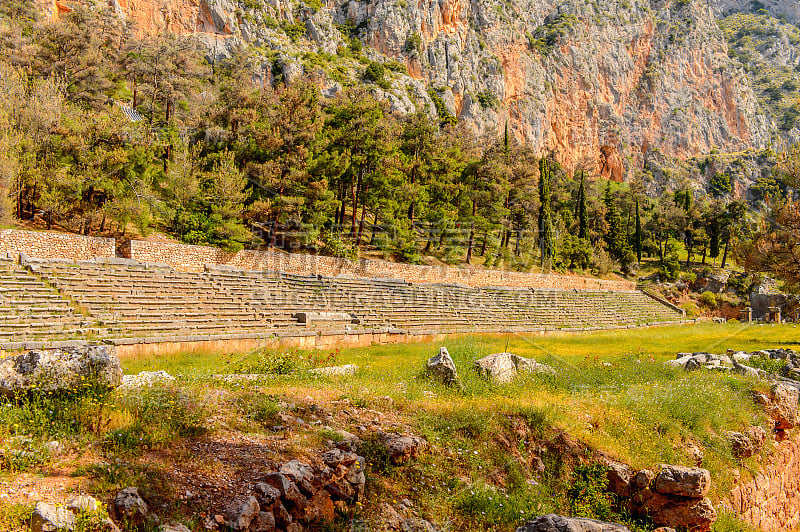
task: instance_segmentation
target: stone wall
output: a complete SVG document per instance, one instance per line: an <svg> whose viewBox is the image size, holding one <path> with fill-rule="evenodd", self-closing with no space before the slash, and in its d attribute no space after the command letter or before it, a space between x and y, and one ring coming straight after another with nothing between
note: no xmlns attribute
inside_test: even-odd
<svg viewBox="0 0 800 532"><path fill-rule="evenodd" d="M121 246L122 255L138 261L165 264L182 271L199 272L204 270L205 265L223 265L246 270L271 270L300 275L314 275L333 276L344 274L357 277L392 278L402 279L414 283L457 283L473 287L488 286L576 289L635 290L635 282L604 280L576 276L533 274L492 270L482 270L403 264L372 260L353 260L315 255L248 250L232 253L211 247L158 242L130 241Z"/></svg>
<svg viewBox="0 0 800 532"><path fill-rule="evenodd" d="M41 232L7 229L0 231L0 252L5 252L17 256L22 253L35 258L60 258L74 260L88 260L100 257L116 257L115 239L111 238L92 237L56 232Z"/></svg>
<svg viewBox="0 0 800 532"><path fill-rule="evenodd" d="M757 529L767 531L794 531L800 522L800 436L794 434L792 437L777 443L774 452L766 466L750 481L737 484L731 492L730 499L724 505L731 508L738 516Z"/></svg>

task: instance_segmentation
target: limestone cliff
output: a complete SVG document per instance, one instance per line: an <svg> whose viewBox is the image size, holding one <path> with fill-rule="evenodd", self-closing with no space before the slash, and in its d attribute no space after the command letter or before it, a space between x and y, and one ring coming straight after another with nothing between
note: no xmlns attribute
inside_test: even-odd
<svg viewBox="0 0 800 532"><path fill-rule="evenodd" d="M483 135L500 135L506 124L518 139L532 144L539 152L551 152L569 169L585 163L598 175L621 181L642 174L655 160L682 160L716 151L728 153L763 149L779 138L774 116L766 112L736 52L731 50L717 20L734 12L766 9L789 20L800 19L795 0L769 0L762 3L743 0L615 0L600 3L589 0L325 0L200 0L111 0L120 14L136 24L140 32L168 31L194 34L206 44L213 62L243 44L253 45L265 59L256 77L272 78L276 74L290 81L303 72L317 76L327 94L335 94L344 84L361 79L366 65L375 60L389 67L386 83L373 88L379 97L389 100L395 110L406 113L422 108L433 116L451 114ZM354 38L364 44L362 53L347 53Z"/></svg>

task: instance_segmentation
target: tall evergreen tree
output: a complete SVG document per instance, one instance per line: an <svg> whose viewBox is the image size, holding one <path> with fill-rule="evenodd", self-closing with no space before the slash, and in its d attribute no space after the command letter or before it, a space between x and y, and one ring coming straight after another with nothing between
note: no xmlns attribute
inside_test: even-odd
<svg viewBox="0 0 800 532"><path fill-rule="evenodd" d="M541 258L541 263L543 270L549 270L554 253L554 238L552 222L550 180L550 173L548 163L546 157L542 157L539 162L540 175L539 184L539 192L540 206L538 223Z"/></svg>
<svg viewBox="0 0 800 532"><path fill-rule="evenodd" d="M634 240L635 248L637 256L637 262L641 264L642 246L642 232L640 212L639 205L639 200L638 195L635 200L635 227Z"/></svg>
<svg viewBox="0 0 800 532"><path fill-rule="evenodd" d="M605 238L608 251L614 259L618 260L624 272L627 271L630 264L635 258L633 251L628 240L626 231L625 224L614 201L611 191L610 181L607 185L604 197L606 212L605 216L608 229Z"/></svg>
<svg viewBox="0 0 800 532"><path fill-rule="evenodd" d="M585 178L585 172L581 171L580 185L579 190L578 204L579 238L583 239L587 239L587 204Z"/></svg>

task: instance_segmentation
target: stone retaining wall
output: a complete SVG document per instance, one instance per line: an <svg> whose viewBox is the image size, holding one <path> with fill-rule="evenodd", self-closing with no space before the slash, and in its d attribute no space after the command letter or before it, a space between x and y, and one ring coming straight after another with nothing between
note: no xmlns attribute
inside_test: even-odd
<svg viewBox="0 0 800 532"><path fill-rule="evenodd" d="M30 257L47 259L56 258L75 260L89 260L100 257L116 257L115 239L109 238L91 237L64 233L45 231L40 232L9 229L0 230L0 251L17 256L22 253Z"/></svg>
<svg viewBox="0 0 800 532"><path fill-rule="evenodd" d="M211 247L156 242L130 241L122 246L121 251L124 256L142 262L163 263L181 271L202 272L206 265L222 265L247 270L271 270L300 275L314 275L333 276L344 274L356 277L391 278L403 279L413 283L456 283L474 287L494 286L569 289L635 290L636 286L634 282L593 279L575 276L535 274L490 270L482 270L403 264L372 260L353 260L315 255L248 250L232 253Z"/></svg>
<svg viewBox="0 0 800 532"><path fill-rule="evenodd" d="M730 507L738 516L758 530L771 531L794 531L800 522L800 436L792 434L792 437L777 443L773 454L764 469L758 472L752 480L737 484L731 492L730 499L723 505Z"/></svg>

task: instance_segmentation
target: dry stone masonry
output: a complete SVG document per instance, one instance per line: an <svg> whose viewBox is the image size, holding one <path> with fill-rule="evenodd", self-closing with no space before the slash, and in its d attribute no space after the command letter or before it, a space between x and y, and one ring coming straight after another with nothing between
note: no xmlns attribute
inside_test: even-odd
<svg viewBox="0 0 800 532"><path fill-rule="evenodd" d="M202 272L210 266L225 266L248 271L266 270L283 272L296 275L320 275L325 276L348 275L366 278L390 278L401 279L411 283L456 283L474 287L489 287L493 286L588 290L594 289L615 290L635 290L635 282L604 280L574 276L537 274L491 270L479 270L415 265L372 260L355 260L307 254L295 254L270 251L242 250L234 254L212 247L158 242L130 241L123 244L121 249L124 256L143 263L156 263L170 266L179 271Z"/></svg>
<svg viewBox="0 0 800 532"><path fill-rule="evenodd" d="M100 257L107 257L111 258L116 257L115 240L111 238L91 237L66 233L26 231L9 229L0 230L0 252L17 257L21 254L31 257L42 258L57 258L75 260L89 260Z"/></svg>

